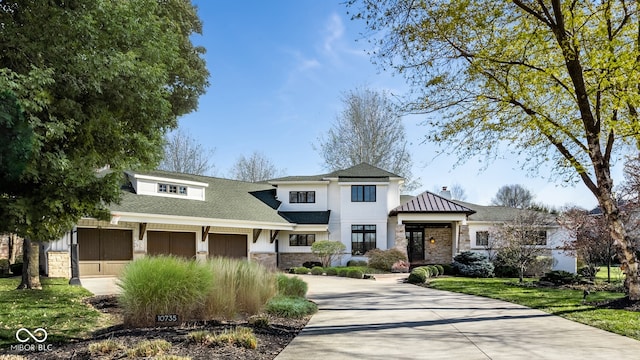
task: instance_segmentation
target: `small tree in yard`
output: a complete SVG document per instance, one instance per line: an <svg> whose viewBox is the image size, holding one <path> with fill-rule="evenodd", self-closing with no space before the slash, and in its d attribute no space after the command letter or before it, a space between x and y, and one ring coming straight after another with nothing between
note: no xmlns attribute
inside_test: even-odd
<svg viewBox="0 0 640 360"><path fill-rule="evenodd" d="M344 244L338 241L321 240L313 243L311 247L312 252L319 257L323 267L330 267L334 260L339 260L346 249L346 247Z"/></svg>
<svg viewBox="0 0 640 360"><path fill-rule="evenodd" d="M492 237L495 242L495 247L498 251L501 259L505 265L512 266L518 269L519 275L519 281L523 282L524 273L530 265L536 261L539 256L543 256L547 249L541 245L546 245L546 234L545 227L549 222L545 214L535 211L521 211L515 216L514 220L492 229Z"/></svg>

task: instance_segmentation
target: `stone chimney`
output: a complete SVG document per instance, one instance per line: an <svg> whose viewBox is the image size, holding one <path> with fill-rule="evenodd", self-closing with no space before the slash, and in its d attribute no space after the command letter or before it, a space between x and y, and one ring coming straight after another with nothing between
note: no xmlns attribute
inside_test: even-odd
<svg viewBox="0 0 640 360"><path fill-rule="evenodd" d="M444 198L450 200L452 199L451 191L448 190L446 186L443 186L441 191L439 195Z"/></svg>

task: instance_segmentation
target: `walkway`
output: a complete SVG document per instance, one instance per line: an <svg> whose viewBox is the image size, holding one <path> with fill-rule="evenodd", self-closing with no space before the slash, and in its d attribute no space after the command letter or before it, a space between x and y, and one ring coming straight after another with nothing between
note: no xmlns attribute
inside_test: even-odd
<svg viewBox="0 0 640 360"><path fill-rule="evenodd" d="M394 277L375 281L309 275L301 277L310 284L308 297L319 305L320 311L312 317L305 329L277 356L276 360L325 359L462 359L466 360L479 359L556 359L560 360L609 359L637 359L640 353L640 342L514 304L478 297L434 290L400 283Z"/></svg>

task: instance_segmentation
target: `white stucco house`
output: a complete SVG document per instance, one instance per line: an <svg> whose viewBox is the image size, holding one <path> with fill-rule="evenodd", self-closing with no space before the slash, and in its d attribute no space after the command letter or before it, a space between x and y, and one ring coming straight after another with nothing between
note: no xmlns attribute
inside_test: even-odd
<svg viewBox="0 0 640 360"><path fill-rule="evenodd" d="M364 163L350 168L320 175L282 177L262 183L251 183L220 178L157 171L145 172L128 172L124 174L123 196L120 204L111 205L111 221L83 218L63 239L43 245L43 267L49 276L70 277L72 243L77 245L80 276L116 276L126 264L139 257L157 254L171 254L198 259L219 256L243 258L260 262L269 267L287 268L318 260L311 252L311 243L320 240L342 241L348 249L340 261L344 264L351 259L365 259L364 254L372 248L387 249L395 247L407 252L411 263L449 263L458 252L477 249L477 234L492 222L500 221L479 205L451 201L445 197L429 192L413 196L401 196L402 177ZM556 252L558 268L575 272L575 260L565 259ZM553 252L557 228L549 228L547 245Z"/></svg>

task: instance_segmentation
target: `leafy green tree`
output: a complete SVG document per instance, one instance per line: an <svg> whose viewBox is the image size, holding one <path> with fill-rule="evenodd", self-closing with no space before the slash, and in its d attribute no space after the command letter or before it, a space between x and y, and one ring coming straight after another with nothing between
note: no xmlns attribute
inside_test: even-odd
<svg viewBox="0 0 640 360"><path fill-rule="evenodd" d="M313 243L311 247L312 252L320 258L322 264L324 268L331 266L334 260L336 260L340 258L346 249L346 247L343 243L338 241L320 240Z"/></svg>
<svg viewBox="0 0 640 360"><path fill-rule="evenodd" d="M347 4L356 9L352 17L366 20L368 30L381 36L374 39L376 60L404 75L414 90L405 103L407 111L437 114L429 122L428 140L446 145L463 160L475 155L483 155L489 159L499 156L501 145L507 143L510 151L525 158L523 167L536 171L544 164L551 164L552 174L570 181L580 179L598 200L627 277L627 290L631 300L640 300L640 280L637 257L625 228L612 188L611 165L629 145L640 146L640 122L637 111L640 105L639 2L626 0L572 1L547 0L533 1L514 0L507 2L489 0L457 1L422 0L350 0Z"/></svg>
<svg viewBox="0 0 640 360"><path fill-rule="evenodd" d="M192 3L182 0L142 0L120 1L96 0L43 1L2 0L0 6L0 88L5 99L15 96L21 114L26 121L24 134L32 137L24 167L10 178L10 185L0 188L0 232L15 233L24 238L27 245L31 241L52 241L70 230L81 216L91 216L102 219L108 218L108 204L119 200L122 169L156 166L162 152L162 138L167 130L176 126L178 117L195 109L198 97L205 91L208 75L202 56L204 50L192 45L190 35L201 31L201 25ZM20 287L37 287L37 271L21 283ZM10 153L16 142L1 142L1 154ZM28 259L37 265L37 252ZM0 173L7 171L4 161Z"/></svg>

